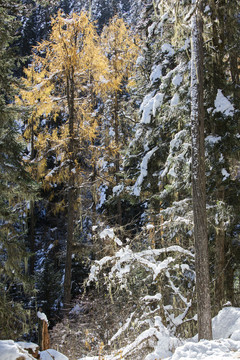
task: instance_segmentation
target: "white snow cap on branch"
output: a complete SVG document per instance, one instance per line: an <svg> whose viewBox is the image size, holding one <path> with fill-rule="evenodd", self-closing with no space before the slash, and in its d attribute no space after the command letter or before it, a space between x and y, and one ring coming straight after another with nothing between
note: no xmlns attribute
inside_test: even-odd
<svg viewBox="0 0 240 360"><path fill-rule="evenodd" d="M47 322L48 324L48 320L46 314L40 311L37 312L37 317L42 320Z"/></svg>
<svg viewBox="0 0 240 360"><path fill-rule="evenodd" d="M122 246L122 241L117 237L116 236L113 229L111 228L106 228L108 229L104 229L100 234L100 238L103 239L107 237L108 237L113 240L114 240L114 241L117 245Z"/></svg>
<svg viewBox="0 0 240 360"><path fill-rule="evenodd" d="M213 113L217 112L221 112L227 116L233 116L234 108L230 101L223 95L222 90L218 89L217 95L214 103L215 107L215 109L213 112Z"/></svg>

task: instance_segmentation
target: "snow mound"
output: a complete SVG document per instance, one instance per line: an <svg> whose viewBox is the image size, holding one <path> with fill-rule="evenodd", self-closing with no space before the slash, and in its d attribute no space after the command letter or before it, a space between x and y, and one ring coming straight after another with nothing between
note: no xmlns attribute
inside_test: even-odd
<svg viewBox="0 0 240 360"><path fill-rule="evenodd" d="M212 360L220 360L240 358L240 308L229 307L225 307L212 319L212 323L213 339L212 341L202 340L196 344L197 338L197 334L191 341L187 342L182 346L177 348L174 354L167 360L201 360L205 359Z"/></svg>
<svg viewBox="0 0 240 360"><path fill-rule="evenodd" d="M32 360L34 359L28 352L21 348L21 346L13 341L14 340L0 340L0 360L16 360L20 358L22 359L20 360Z"/></svg>
<svg viewBox="0 0 240 360"><path fill-rule="evenodd" d="M50 349L40 352L40 360L68 360L68 358L64 355L57 351L53 349Z"/></svg>
<svg viewBox="0 0 240 360"><path fill-rule="evenodd" d="M215 340L211 341L203 340L197 343L193 342L187 342L184 346L178 347L173 355L169 360L201 360L205 359L212 360L222 360L229 359L240 358L240 342L235 341L231 339L223 339L219 340Z"/></svg>
<svg viewBox="0 0 240 360"><path fill-rule="evenodd" d="M226 307L221 310L220 311L217 316L213 318L212 322L213 332L213 339L230 338L240 341L240 334L237 338L237 334L239 334L240 325L240 308L230 307Z"/></svg>

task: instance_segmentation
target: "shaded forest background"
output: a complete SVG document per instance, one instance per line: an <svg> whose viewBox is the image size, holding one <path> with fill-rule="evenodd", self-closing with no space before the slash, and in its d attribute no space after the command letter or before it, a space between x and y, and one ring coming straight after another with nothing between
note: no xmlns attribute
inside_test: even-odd
<svg viewBox="0 0 240 360"><path fill-rule="evenodd" d="M10 1L0 0L0 189L1 193L0 204L0 338L36 340L36 310L40 307L47 316L53 329L52 342L61 346L65 354L80 330L82 340L72 357L102 349L109 350L124 344L127 334L132 339L149 327L157 314L165 325L174 335L190 337L196 330L196 312L192 196L190 61L191 56L190 23L194 8L192 1L116 1L112 0L72 1ZM239 184L239 4L237 0L211 0L203 4L205 144L206 187L212 316L228 301L240 307Z"/></svg>

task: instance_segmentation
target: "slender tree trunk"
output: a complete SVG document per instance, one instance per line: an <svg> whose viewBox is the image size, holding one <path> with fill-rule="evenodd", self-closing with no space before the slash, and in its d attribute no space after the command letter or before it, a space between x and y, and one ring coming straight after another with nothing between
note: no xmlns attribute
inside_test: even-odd
<svg viewBox="0 0 240 360"><path fill-rule="evenodd" d="M115 91L114 100L114 125L115 137L115 141L117 148L117 152L115 160L116 178L116 185L119 185L120 178L119 176L120 166L120 162L119 143L119 128L118 109L118 95L117 91ZM119 225L122 225L122 209L121 200L119 197L117 201L118 221Z"/></svg>
<svg viewBox="0 0 240 360"><path fill-rule="evenodd" d="M28 240L29 238L29 249L31 253L29 260L29 266L28 271L29 275L34 275L35 261L35 216L34 214L35 202L34 200L30 200L29 219ZM34 135L33 124L33 120L32 118L31 127L31 151L30 156L31 162L34 158Z"/></svg>
<svg viewBox="0 0 240 360"><path fill-rule="evenodd" d="M194 226L195 249L196 255L195 263L196 275L197 306L198 310L198 339L212 339L211 316L210 288L209 271L208 244L206 205L205 172L204 143L204 118L203 95L203 57L202 20L199 8L197 8L192 18L192 32L191 36L192 40L191 71L191 116L192 138L192 188L193 204Z"/></svg>
<svg viewBox="0 0 240 360"><path fill-rule="evenodd" d="M68 218L67 239L67 246L65 264L64 290L64 294L63 307L64 311L67 312L70 310L71 296L71 280L72 258L73 241L74 223L74 191L73 186L71 189L72 182L71 180L69 184L68 197Z"/></svg>
<svg viewBox="0 0 240 360"><path fill-rule="evenodd" d="M221 309L224 302L225 296L224 296L225 274L225 231L221 228L221 224L220 223L220 227L216 232L216 237L215 258L215 309L215 313L217 313Z"/></svg>
<svg viewBox="0 0 240 360"><path fill-rule="evenodd" d="M63 308L66 313L70 310L71 294L71 281L72 259L73 244L74 222L74 211L75 189L74 172L72 171L74 167L74 110L74 73L73 68L67 80L67 96L69 116L69 145L68 149L69 155L69 172L68 195L68 216L67 239L67 245L65 265L64 290Z"/></svg>
<svg viewBox="0 0 240 360"><path fill-rule="evenodd" d="M216 231L215 238L215 280L215 315L221 309L223 304L225 301L225 264L226 266L225 257L225 239L226 237L225 232L224 225L221 221ZM219 201L224 201L224 186L219 187L218 184L219 190L217 193L217 197Z"/></svg>
<svg viewBox="0 0 240 360"><path fill-rule="evenodd" d="M230 303L234 306L238 306L235 304L234 291L234 270L233 259L232 239L230 235L227 239L226 237L226 254L227 252L226 258L225 277L225 278L226 300L232 302Z"/></svg>

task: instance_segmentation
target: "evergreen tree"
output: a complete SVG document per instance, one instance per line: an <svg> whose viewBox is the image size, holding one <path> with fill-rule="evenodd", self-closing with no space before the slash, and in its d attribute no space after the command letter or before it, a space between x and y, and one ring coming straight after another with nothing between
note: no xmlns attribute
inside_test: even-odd
<svg viewBox="0 0 240 360"><path fill-rule="evenodd" d="M29 119L29 124L33 123L42 115L49 116L48 126L39 133L35 147L37 154L35 158L37 162L38 176L46 187L54 187L56 183L62 183L67 191L66 204L68 213L67 248L65 266L64 295L64 308L69 307L71 296L71 267L73 247L75 217L77 209L76 205L81 203L81 186L87 179L91 171L91 165L94 160L95 147L93 143L97 130L97 122L94 114L91 94L98 93L109 85L102 81L107 70L107 62L99 46L98 36L94 27L84 12L78 16L74 13L68 18L59 12L56 18L52 20L52 29L49 40L44 41L36 47L31 69L27 70L28 82L31 86L28 91L22 93L23 101L28 105L33 106L33 112ZM51 169L47 166L50 155L53 163ZM36 97L40 94L38 100L36 105ZM61 124L60 113L63 120ZM35 72L33 77L31 71Z"/></svg>
<svg viewBox="0 0 240 360"><path fill-rule="evenodd" d="M189 11L189 7L183 7L157 2L155 7L152 5L147 7L142 17L142 36L144 40L143 56L139 58L138 65L140 70L143 74L141 89L145 87L145 94L140 107L140 121L136 128L135 136L129 147L129 153L126 158L125 163L129 176L136 181L130 189L133 196L145 202L145 223L151 222L156 228L158 246L176 242L186 246L191 245L192 214L191 210L190 173L190 158L191 154L190 133L189 62L189 28L182 28L179 24Z"/></svg>
<svg viewBox="0 0 240 360"><path fill-rule="evenodd" d="M132 126L131 119L126 108L130 103L130 88L134 87L135 65L137 57L139 53L138 42L138 38L130 29L123 19L116 16L111 19L109 26L105 26L101 34L102 46L106 53L109 60L109 72L107 80L109 83L109 90L104 97L105 105L103 109L103 114L105 119L102 123L103 132L104 136L102 140L104 153L103 156L104 167L108 173L102 172L108 181L111 189L115 186L116 193L122 188L121 165L121 154L130 139ZM120 196L117 196L116 204L117 210L116 218L119 225L122 225L122 206Z"/></svg>
<svg viewBox="0 0 240 360"><path fill-rule="evenodd" d="M19 90L18 83L14 76L14 71L16 68L18 57L13 45L17 38L17 30L20 24L16 21L18 2L1 1L0 6L0 115L0 191L1 195L0 202L0 261L1 265L0 276L0 334L1 338L15 338L22 332L26 331L26 313L23 309L20 303L22 299L18 295L18 291L22 291L23 287L26 289L29 284L24 267L24 259L27 260L27 254L24 245L24 237L26 209L27 205L25 201L31 198L32 189L30 178L27 173L22 160L24 145L20 140L19 125L16 120L17 118L17 109L13 102L15 93ZM18 297L19 302L13 302Z"/></svg>
<svg viewBox="0 0 240 360"><path fill-rule="evenodd" d="M205 51L205 68L208 69L205 76L206 138L206 147L208 155L207 162L207 197L209 205L209 215L211 236L215 246L212 250L214 263L214 282L215 314L219 311L226 301L234 302L234 293L233 289L234 275L233 267L238 263L238 256L233 254L234 235L237 222L236 214L239 212L237 199L239 195L238 188L238 181L234 169L239 158L238 149L238 129L239 107L239 96L237 96L239 80L239 70L237 70L237 44L239 40L239 24L237 18L239 10L239 5L236 1L228 2L222 1L216 2L212 1L203 13L206 25L211 24L209 28L213 31L206 32ZM233 31L235 35L233 40Z"/></svg>

